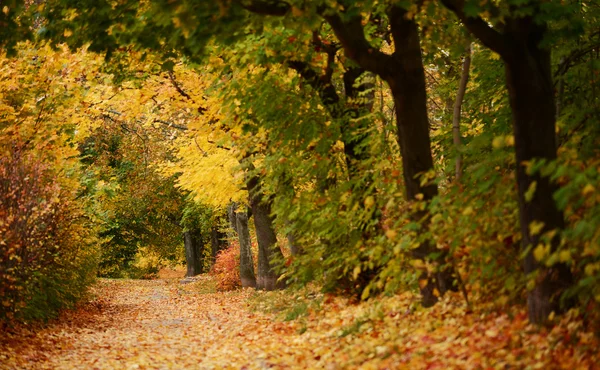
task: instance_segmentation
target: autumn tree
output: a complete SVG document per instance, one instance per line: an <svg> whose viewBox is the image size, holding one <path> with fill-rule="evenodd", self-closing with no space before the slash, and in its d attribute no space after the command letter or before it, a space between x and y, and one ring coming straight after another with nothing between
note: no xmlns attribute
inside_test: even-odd
<svg viewBox="0 0 600 370"><path fill-rule="evenodd" d="M553 250L557 246L558 238L551 236L544 242L544 234L561 230L564 226L563 214L557 207L553 197L558 187L548 178L533 168L534 161L552 161L556 159L556 125L554 90L552 77L550 49L544 43L548 28L547 21L543 19L541 2L533 2L525 5L509 4L509 15L496 27L491 26L479 15L479 8L473 12L465 9L465 3L458 1L443 1L447 6L455 12L469 30L485 45L500 55L505 63L506 77L506 86L509 93L513 117L513 127L517 165L517 181L519 189L519 202L523 250L527 251L523 268L528 275L537 271L535 288L530 291L528 301L530 321L539 323L545 321L550 313L559 310L559 295L572 284L572 276L569 268L564 264L558 263L549 268L541 265L534 256L533 250L543 243L550 243ZM498 14L501 9L491 5L491 14Z"/></svg>

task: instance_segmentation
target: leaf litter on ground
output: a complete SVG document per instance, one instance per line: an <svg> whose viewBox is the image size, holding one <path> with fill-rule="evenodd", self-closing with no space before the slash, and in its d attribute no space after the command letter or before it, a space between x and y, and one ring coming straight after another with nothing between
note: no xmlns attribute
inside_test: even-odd
<svg viewBox="0 0 600 370"><path fill-rule="evenodd" d="M382 297L357 304L343 298L312 292L302 295L285 292L257 292L247 289L230 292L215 292L213 278L204 275L184 282L179 278L148 280L101 280L94 288L95 299L76 310L64 312L60 318L44 326L21 325L7 330L0 339L0 369L294 369L298 368L323 369L600 369L599 340L593 333L584 330L583 321L568 313L552 328L537 328L529 324L524 311L514 309L508 313L469 314L458 295L449 295L431 309L418 308L416 296L406 293L391 297Z"/></svg>

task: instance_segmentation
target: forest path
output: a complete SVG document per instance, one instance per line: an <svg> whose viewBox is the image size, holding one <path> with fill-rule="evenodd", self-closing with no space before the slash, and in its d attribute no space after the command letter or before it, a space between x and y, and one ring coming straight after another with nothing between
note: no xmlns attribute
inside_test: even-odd
<svg viewBox="0 0 600 370"><path fill-rule="evenodd" d="M248 289L225 293L214 293L214 280L207 276L201 276L184 285L180 278L152 280L101 280L94 288L96 299L74 311L68 311L47 326L34 328L18 327L0 336L0 369L299 369L502 369L506 368L557 369L596 369L600 363L599 342L592 334L581 330L581 322L567 319L552 330L538 329L528 324L523 311L516 310L509 315L501 313L473 314L466 312L459 296L450 296L430 310L418 309L417 298L408 293L355 305L342 298L310 293L299 299L286 292L263 293ZM276 314L260 313L270 309L298 318L292 321L282 321ZM252 306L261 306L260 310L252 310Z"/></svg>
<svg viewBox="0 0 600 370"><path fill-rule="evenodd" d="M41 369L166 369L243 368L267 368L275 364L285 367L294 364L300 349L295 346L299 342L292 324L276 322L265 316L251 312L246 303L250 290L227 293L202 293L201 284L208 277L201 277L193 283L182 284L179 279L157 280L103 280L95 287L97 299L79 310L67 313L48 327L31 334L31 340L12 348L13 360L3 365L0 355L0 368L7 367Z"/></svg>

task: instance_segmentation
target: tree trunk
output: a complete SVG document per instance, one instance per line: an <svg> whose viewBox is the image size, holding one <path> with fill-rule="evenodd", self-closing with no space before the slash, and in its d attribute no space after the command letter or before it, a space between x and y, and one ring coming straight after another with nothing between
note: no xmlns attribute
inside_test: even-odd
<svg viewBox="0 0 600 370"><path fill-rule="evenodd" d="M428 182L421 186L421 176L433 170L433 163L430 144L425 77L421 53L418 27L414 19L409 18L406 10L396 5L391 5L387 12L395 48L393 55L388 55L371 46L365 37L362 17L359 15L343 18L338 14L323 14L340 41L346 54L363 68L379 75L390 87L395 105L398 141L401 149L406 196L409 202L419 197L426 201L432 199L437 193L437 186L432 182ZM434 276L422 275L420 283L423 306L430 306L437 302L437 296L454 287L451 275L448 271L441 271ZM434 252L441 252L430 242L425 242L413 252L415 258L426 259ZM422 225L427 225L429 216L425 210L412 215L413 220Z"/></svg>
<svg viewBox="0 0 600 370"><path fill-rule="evenodd" d="M505 59L506 81L512 111L517 169L517 178L521 232L523 236L522 246L524 250L532 246L524 261L524 270L527 275L538 271L535 288L528 293L528 309L530 321L537 323L543 323L550 313L560 311L559 300L561 293L572 284L573 280L570 269L565 265L560 263L548 268L541 264L534 258L533 251L540 241L540 237L544 232L564 228L564 220L562 212L556 206L553 196L558 187L547 178L537 174L527 174L525 163L534 159L556 160L555 105L551 71L550 51L538 48L537 43L524 43L516 46L510 57ZM542 222L544 226L541 233L535 235L530 232L530 225L535 222ZM533 198L528 201L525 195L531 187L535 187ZM552 241L552 250L557 249L558 237Z"/></svg>
<svg viewBox="0 0 600 370"><path fill-rule="evenodd" d="M240 254L240 276L242 287L256 287L257 283L254 268L251 246L251 241L248 224L248 216L246 212L236 212L237 208L237 203L232 203L228 210L229 221L238 235Z"/></svg>
<svg viewBox="0 0 600 370"><path fill-rule="evenodd" d="M251 242L248 224L248 217L246 212L238 212L236 215L236 226L239 234L240 254L240 276L243 287L256 287L257 283L254 268L253 258L252 257Z"/></svg>
<svg viewBox="0 0 600 370"><path fill-rule="evenodd" d="M396 111L397 136L401 151L406 194L406 198L411 202L421 195L423 200L428 201L437 195L437 185L431 181L421 185L421 177L427 173L433 170L433 160L431 152L425 76L422 59L418 27L414 20L406 19L406 11L395 6L390 12L390 17L396 50L393 56L397 67L386 79L391 89ZM450 271L444 268L433 276L424 273L420 278L420 288L422 296L422 304L427 307L436 303L439 296L451 289L456 289ZM426 240L417 248L413 250L413 258L427 260L432 253L440 252L431 241ZM417 211L412 216L414 221L419 223L426 228L430 217L427 211ZM445 263L445 253L442 253L441 264Z"/></svg>
<svg viewBox="0 0 600 370"><path fill-rule="evenodd" d="M250 198L250 204L254 220L258 245L258 262L257 289L272 290L285 288L285 283L278 280L280 276L275 269L274 260L283 261L283 255L277 243L277 239L274 227L274 222L271 212L271 205L270 200L265 200L260 188L259 180L257 176L249 176L247 183L248 190Z"/></svg>
<svg viewBox="0 0 600 370"><path fill-rule="evenodd" d="M456 181L460 180L462 173L462 155L460 151L462 144L462 138L460 128L460 122L462 105L467 85L469 79L471 60L471 45L469 44L466 49L462 67L461 77L453 110L453 120L452 125L453 139L453 143L457 152L455 167L455 171Z"/></svg>
<svg viewBox="0 0 600 370"><path fill-rule="evenodd" d="M521 230L523 251L529 250L523 262L525 274L537 273L535 288L528 293L528 312L530 321L534 323L544 323L550 313L560 311L560 297L565 290L573 284L573 276L568 266L560 262L548 268L535 259L533 251L540 242L540 236L546 231L564 229L564 216L554 202L553 195L557 188L547 177L542 177L539 173L527 174L525 163L534 160L542 160L551 161L556 159L556 110L552 80L550 50L541 48L540 44L547 32L547 26L532 16L512 17L505 18L501 32L491 27L489 23L479 17L466 16L463 10L464 2L460 0L442 0L446 6L455 12L471 33L478 37L484 45L498 53L505 63L506 82L512 114L517 168L517 179ZM530 232L530 224L535 223L543 223L542 231L534 235ZM537 13L542 2L532 2L527 5L529 12ZM551 251L555 251L559 240L555 237L551 242ZM535 190L530 200L525 198L530 188Z"/></svg>
<svg viewBox="0 0 600 370"><path fill-rule="evenodd" d="M197 275L202 273L203 263L203 247L201 237L201 233L197 230L192 230L190 231L186 231L183 233L184 239L184 244L187 268L186 276L189 277Z"/></svg>

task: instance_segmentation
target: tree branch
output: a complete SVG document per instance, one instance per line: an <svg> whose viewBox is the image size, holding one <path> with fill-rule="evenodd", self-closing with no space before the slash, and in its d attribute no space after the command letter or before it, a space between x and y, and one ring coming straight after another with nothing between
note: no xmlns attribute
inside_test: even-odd
<svg viewBox="0 0 600 370"><path fill-rule="evenodd" d="M493 28L484 20L480 17L468 17L464 12L464 0L440 0L444 6L456 14L469 31L476 37L486 46L503 57L508 57L509 49L504 35Z"/></svg>
<svg viewBox="0 0 600 370"><path fill-rule="evenodd" d="M168 74L170 80L172 84L178 93L189 100L193 101L194 103L194 99L186 92L185 92L177 82L174 75L173 71L169 71Z"/></svg>
<svg viewBox="0 0 600 370"><path fill-rule="evenodd" d="M567 71L577 63L579 59L583 57L587 54L597 49L600 46L596 44L592 44L585 47L573 50L568 56L561 60L555 73L554 76L555 79L567 73Z"/></svg>
<svg viewBox="0 0 600 370"><path fill-rule="evenodd" d="M329 24L343 47L346 55L357 63L363 68L379 75L383 77L389 73L387 65L391 64L391 57L375 48L367 41L362 24L362 18L359 16L355 16L348 20L343 20L339 13L330 13L331 9L322 11L323 17Z"/></svg>
<svg viewBox="0 0 600 370"><path fill-rule="evenodd" d="M286 15L291 9L291 5L286 2L278 0L251 0L247 1L243 0L237 0L236 2L243 8L253 13L261 15L282 16Z"/></svg>
<svg viewBox="0 0 600 370"><path fill-rule="evenodd" d="M185 131L189 129L185 126L174 124L174 123L158 119L156 119L152 122L159 123L160 123L169 127L173 128L183 131Z"/></svg>
<svg viewBox="0 0 600 370"><path fill-rule="evenodd" d="M322 77L317 74L307 63L299 61L290 61L286 64L291 68L297 71L300 75L319 95L321 100L330 113L333 118L340 118L342 113L339 105L340 99L331 80L331 74L327 73Z"/></svg>

